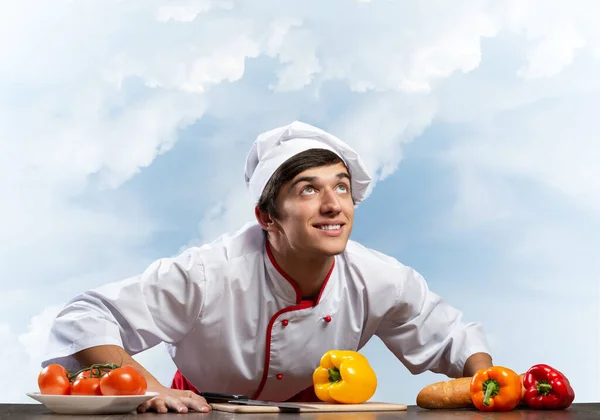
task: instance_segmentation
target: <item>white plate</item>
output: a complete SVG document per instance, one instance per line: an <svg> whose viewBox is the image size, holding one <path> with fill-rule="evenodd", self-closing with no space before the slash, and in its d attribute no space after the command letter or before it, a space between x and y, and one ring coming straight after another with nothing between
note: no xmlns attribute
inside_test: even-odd
<svg viewBox="0 0 600 420"><path fill-rule="evenodd" d="M65 414L123 414L135 411L140 404L158 395L158 392L148 392L144 395L104 396L64 395L44 395L38 392L25 394L43 404L50 410L56 413Z"/></svg>

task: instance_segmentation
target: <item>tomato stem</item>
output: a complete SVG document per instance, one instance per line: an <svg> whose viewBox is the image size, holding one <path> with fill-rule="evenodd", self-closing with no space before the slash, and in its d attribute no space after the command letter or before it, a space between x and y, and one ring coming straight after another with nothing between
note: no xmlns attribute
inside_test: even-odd
<svg viewBox="0 0 600 420"><path fill-rule="evenodd" d="M68 372L68 377L69 381L73 380L80 374L87 371L90 371L90 377L98 377L98 378L102 376L102 370L111 370L115 369L119 367L116 363L109 363L107 364L94 364L88 367L85 367L77 371L73 372ZM96 369L97 373L95 375L94 372Z"/></svg>

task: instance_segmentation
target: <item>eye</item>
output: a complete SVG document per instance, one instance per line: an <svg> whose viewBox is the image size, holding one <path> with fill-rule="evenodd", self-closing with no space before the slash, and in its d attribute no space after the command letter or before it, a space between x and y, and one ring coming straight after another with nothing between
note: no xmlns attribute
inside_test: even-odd
<svg viewBox="0 0 600 420"><path fill-rule="evenodd" d="M345 193L349 191L349 187L345 184L339 184L337 187L338 190Z"/></svg>
<svg viewBox="0 0 600 420"><path fill-rule="evenodd" d="M311 193L315 192L315 188L309 185L304 187L303 187L300 192L301 195L311 194Z"/></svg>

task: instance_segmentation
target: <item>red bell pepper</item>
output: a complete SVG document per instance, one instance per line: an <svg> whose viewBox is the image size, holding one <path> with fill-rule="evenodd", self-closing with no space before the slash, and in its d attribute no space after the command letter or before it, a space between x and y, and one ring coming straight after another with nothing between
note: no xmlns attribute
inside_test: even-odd
<svg viewBox="0 0 600 420"><path fill-rule="evenodd" d="M525 391L523 398L523 402L529 407L535 409L564 409L570 406L573 401L575 396L574 391L565 375L552 367L545 364L538 364L531 367L525 374L523 380Z"/></svg>

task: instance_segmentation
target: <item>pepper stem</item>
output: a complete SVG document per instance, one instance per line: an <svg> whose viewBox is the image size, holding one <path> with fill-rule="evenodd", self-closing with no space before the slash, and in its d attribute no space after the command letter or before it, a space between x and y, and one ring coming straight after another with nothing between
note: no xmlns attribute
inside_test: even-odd
<svg viewBox="0 0 600 420"><path fill-rule="evenodd" d="M483 384L483 390L485 394L484 397L483 404L486 406L490 406L490 403L491 397L496 396L499 392L500 388L500 384L496 380L492 379L487 379Z"/></svg>
<svg viewBox="0 0 600 420"><path fill-rule="evenodd" d="M536 386L538 394L544 396L549 395L552 389L552 385L546 381L540 381Z"/></svg>
<svg viewBox="0 0 600 420"><path fill-rule="evenodd" d="M329 381L333 383L338 382L341 380L341 375L340 371L336 368L331 368L333 369L328 369L329 377Z"/></svg>

